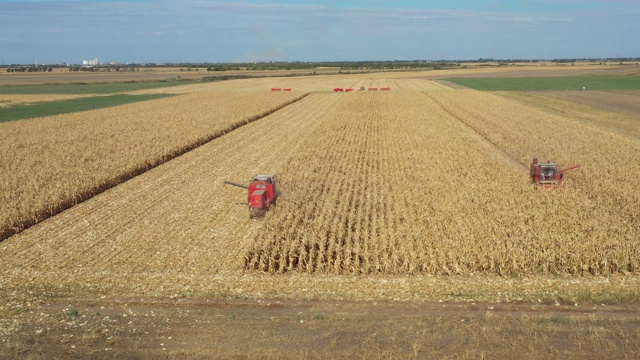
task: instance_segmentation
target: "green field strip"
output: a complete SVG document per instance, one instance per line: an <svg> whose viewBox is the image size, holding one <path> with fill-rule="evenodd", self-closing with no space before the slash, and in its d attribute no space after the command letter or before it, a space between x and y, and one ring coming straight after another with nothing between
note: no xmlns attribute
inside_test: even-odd
<svg viewBox="0 0 640 360"><path fill-rule="evenodd" d="M567 90L587 90L640 90L640 76L607 76L593 75L591 76L544 77L491 78L449 78L444 80L463 86L477 90L486 91L526 91Z"/></svg>
<svg viewBox="0 0 640 360"><path fill-rule="evenodd" d="M169 87L188 84L192 82L178 81L157 81L153 82L136 82L108 83L54 84L30 85L0 86L0 94L19 94L23 95L34 94L113 94L121 92L126 92L151 89Z"/></svg>
<svg viewBox="0 0 640 360"><path fill-rule="evenodd" d="M171 94L160 94L128 95L121 94L117 95L89 97L58 101L45 102L32 104L23 104L4 108L0 108L0 123L5 122L64 114L116 106L172 96L175 96Z"/></svg>

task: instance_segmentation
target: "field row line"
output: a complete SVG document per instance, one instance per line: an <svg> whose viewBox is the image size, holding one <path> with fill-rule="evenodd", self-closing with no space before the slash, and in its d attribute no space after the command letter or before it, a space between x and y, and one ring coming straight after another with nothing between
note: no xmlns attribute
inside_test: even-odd
<svg viewBox="0 0 640 360"><path fill-rule="evenodd" d="M453 111L443 103L443 101L438 99L434 96L429 95L429 92L422 92L426 97L433 102L443 111L459 121L463 125L483 139L496 152L503 155L504 159L524 171L528 171L528 164L524 164L516 158L511 156L507 151L499 146L493 139L477 129L469 119L469 117L462 116L454 111Z"/></svg>

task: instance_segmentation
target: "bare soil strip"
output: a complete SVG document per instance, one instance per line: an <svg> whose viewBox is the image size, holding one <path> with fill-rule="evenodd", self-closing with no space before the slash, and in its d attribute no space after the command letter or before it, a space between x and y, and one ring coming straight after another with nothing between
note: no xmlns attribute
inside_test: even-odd
<svg viewBox="0 0 640 360"><path fill-rule="evenodd" d="M558 98L572 101L602 109L632 116L640 118L640 91L618 91L614 92L610 91L600 91L594 90L592 91L557 91L545 93L546 95L553 96Z"/></svg>
<svg viewBox="0 0 640 360"><path fill-rule="evenodd" d="M17 94L19 95L11 94L2 94L0 97L0 108L5 107L18 105L53 101L72 99L83 97L88 97L94 95L70 94L47 94L27 95Z"/></svg>
<svg viewBox="0 0 640 360"><path fill-rule="evenodd" d="M468 88L462 85L456 84L452 82L444 80L433 80L436 82L446 86L453 89L468 89Z"/></svg>
<svg viewBox="0 0 640 360"><path fill-rule="evenodd" d="M170 358L322 359L335 358L417 358L561 358L565 359L606 358L635 358L640 351L640 317L637 307L625 306L531 304L398 302L381 301L359 302L332 300L198 300L159 298L113 298L91 299L53 299L22 320L15 334L0 337L0 358L132 358L147 359Z"/></svg>

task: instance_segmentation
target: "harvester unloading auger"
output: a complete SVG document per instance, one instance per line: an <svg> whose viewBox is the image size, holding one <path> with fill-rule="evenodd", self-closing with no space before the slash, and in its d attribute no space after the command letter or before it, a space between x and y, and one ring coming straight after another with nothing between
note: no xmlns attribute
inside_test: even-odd
<svg viewBox="0 0 640 360"><path fill-rule="evenodd" d="M248 190L247 202L248 202L250 214L250 218L256 218L263 217L270 207L276 205L277 196L278 196L276 187L277 177L276 175L268 175L262 174L253 176L251 183L248 186L228 181L224 181L225 184L240 187Z"/></svg>
<svg viewBox="0 0 640 360"><path fill-rule="evenodd" d="M581 165L575 165L564 168L559 168L558 164L549 161L545 163L539 163L537 158L533 158L533 161L530 167L530 175L533 183L549 187L560 186L562 183L564 172L579 168Z"/></svg>

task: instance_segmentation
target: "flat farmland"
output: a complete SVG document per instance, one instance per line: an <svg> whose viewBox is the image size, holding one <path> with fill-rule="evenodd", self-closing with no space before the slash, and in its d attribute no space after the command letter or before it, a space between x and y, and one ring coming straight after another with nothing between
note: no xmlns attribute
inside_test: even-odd
<svg viewBox="0 0 640 360"><path fill-rule="evenodd" d="M619 63L579 62L572 65L549 62L529 63L531 62L503 64L493 63L460 63L460 68L421 71L409 70L399 70L393 73L384 71L363 69L359 70L343 69L337 67L309 69L279 70L269 70L263 71L249 70L209 71L204 68L193 69L169 67L142 68L138 71L122 71L72 72L65 68L54 68L51 73L9 73L0 68L0 86L51 84L80 84L140 82L146 82L174 80L198 81L208 78L242 77L261 78L267 77L275 79L288 76L303 77L315 74L319 76L331 75L339 76L343 73L347 73L351 76L361 76L367 78L423 78L427 79L466 78L537 77L573 76L590 75L640 75L640 66L634 62Z"/></svg>
<svg viewBox="0 0 640 360"><path fill-rule="evenodd" d="M610 111L629 115L640 119L640 90L629 90L627 91L564 91L554 92L549 95L562 99L572 101Z"/></svg>
<svg viewBox="0 0 640 360"><path fill-rule="evenodd" d="M170 79L199 80L206 76L211 75L204 71L183 72L179 71L159 71L121 72L71 72L66 69L57 69L51 73L14 73L0 72L0 85L27 85L49 83L67 84L84 83L123 82L136 81L159 81Z"/></svg>
<svg viewBox="0 0 640 360"><path fill-rule="evenodd" d="M237 80L203 86L186 95L146 102L146 114L163 107L173 117L205 117L232 100L237 112L244 111L268 96L278 110L229 130L181 154L15 234L0 243L0 293L6 300L0 314L18 314L0 321L9 337L22 331L13 319L37 322L39 308L45 315L74 308L57 308L60 297L95 314L94 301L111 309L124 302L202 301L206 299L241 299L271 303L277 300L395 302L418 304L479 303L482 321L495 321L492 315L483 313L498 303L554 304L565 307L622 303L631 304L628 321L599 322L597 313L587 320L604 335L580 340L563 333L564 345L577 351L606 339L608 354L619 357L637 352L637 304L640 297L640 197L639 138L605 125L628 119L614 112L600 122L587 121L577 112L562 112L530 104L520 98L465 89L451 89L430 80L337 75L330 77ZM278 206L260 220L249 220L245 190L223 185L224 179L243 183L256 173L276 173L280 178ZM556 160L562 165L582 164L580 169L567 173L563 189L541 190L529 183L528 167L533 157ZM145 144L167 141L156 137L142 138L160 122L158 118L129 119L115 135L131 133ZM412 344L397 345L399 357L439 355L424 348L428 342L426 332ZM535 346L532 334L523 334L514 349L541 346L553 357L567 355L547 338ZM316 331L323 314L282 315ZM391 91L332 92L333 87L391 87ZM452 327L454 336L473 338L483 330ZM484 345L474 342L466 357L480 356ZM569 328L586 320L578 317L559 321ZM269 87L292 87L293 93L271 92ZM464 357L464 349L445 343L446 348ZM166 354L177 356L185 349L178 344ZM639 123L625 122L625 126L638 132ZM58 122L66 122L76 115L59 115ZM413 309L383 314L406 316ZM499 319L515 329L518 325L499 315ZM340 308L332 307L329 314L340 318ZM384 348L391 346L383 340L370 340ZM456 322L476 319L476 315L465 315ZM243 119L258 111L253 110L232 119ZM134 114L133 106L115 108ZM214 116L215 127L227 116ZM60 319L54 316L44 319L52 324ZM57 351L73 355L69 347Z"/></svg>
<svg viewBox="0 0 640 360"><path fill-rule="evenodd" d="M305 94L280 94L243 92L239 93L205 91L183 95L186 99L178 97L125 105L114 108L101 109L0 124L0 135L4 140L0 146L3 156L0 160L0 179L4 185L0 194L0 239L13 234L121 182L242 125L257 119L304 96ZM244 103L248 97L254 101Z"/></svg>

